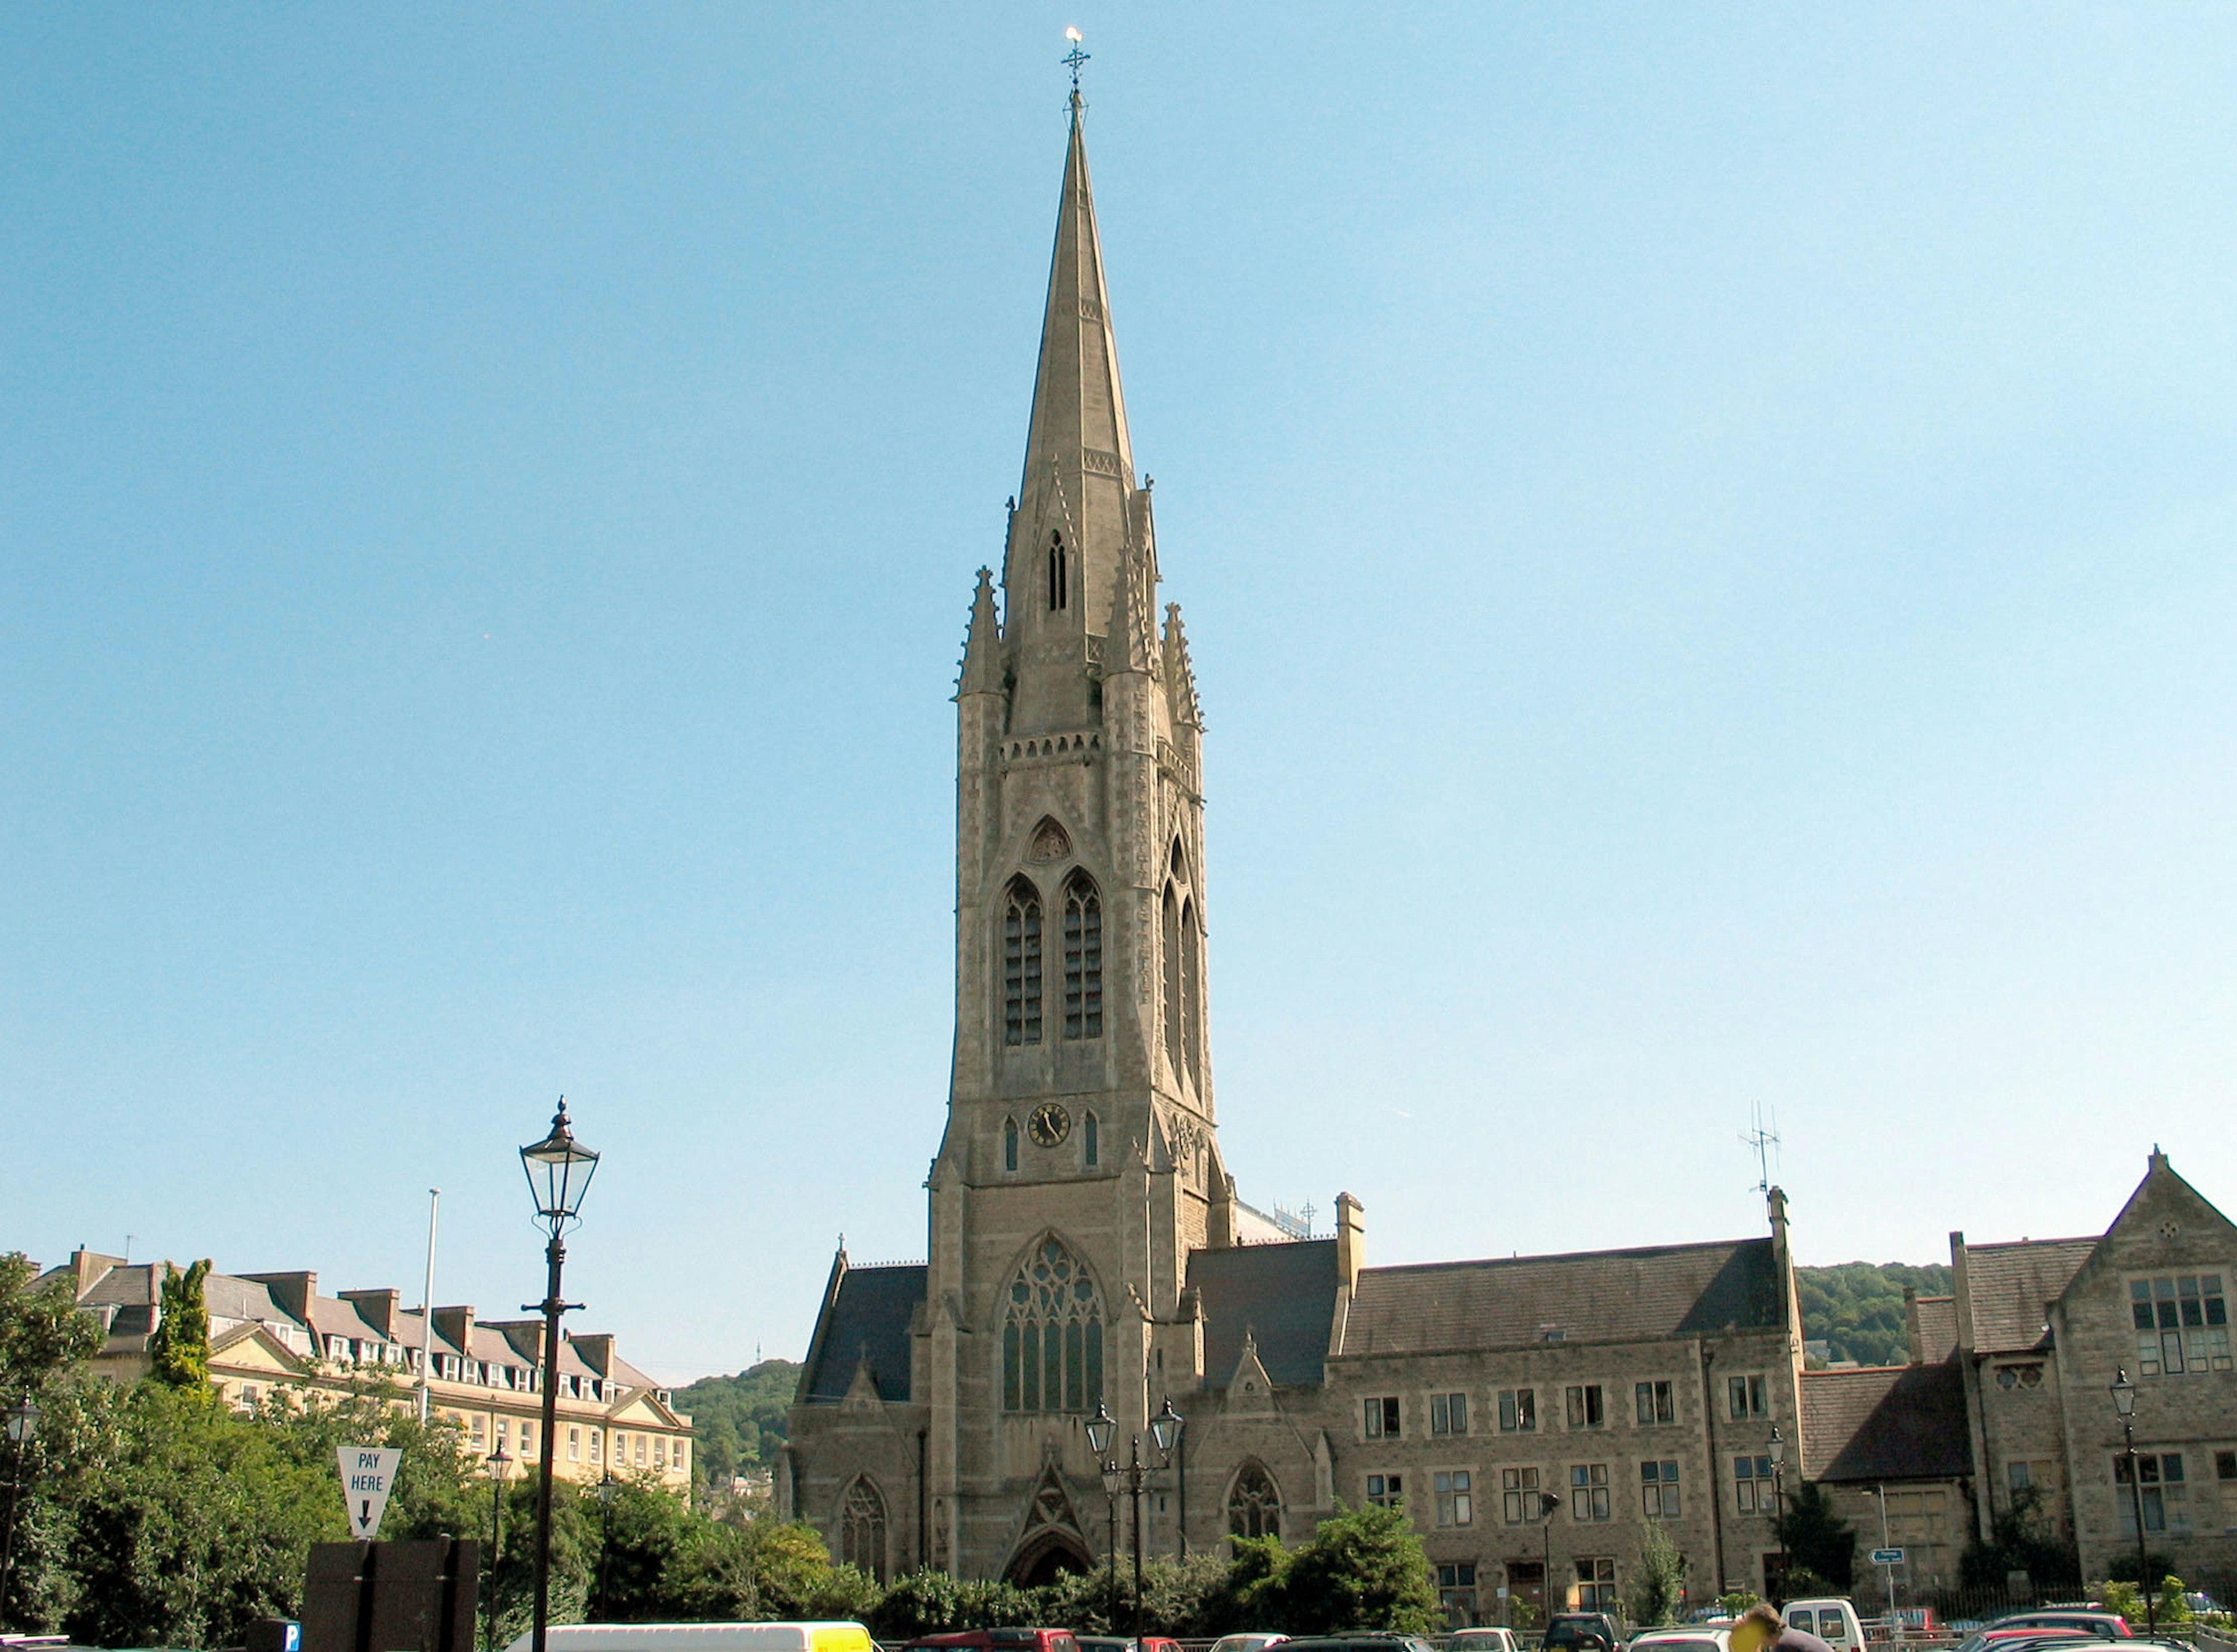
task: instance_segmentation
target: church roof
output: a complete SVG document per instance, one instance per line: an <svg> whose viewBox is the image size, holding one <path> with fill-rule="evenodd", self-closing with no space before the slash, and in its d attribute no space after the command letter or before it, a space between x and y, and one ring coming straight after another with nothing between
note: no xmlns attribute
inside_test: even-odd
<svg viewBox="0 0 2237 1652"><path fill-rule="evenodd" d="M867 1357L881 1397L888 1402L907 1402L910 1397L910 1327L914 1311L926 1298L927 1266L922 1264L848 1266L837 1282L815 1338L815 1362L801 1395L805 1400L836 1402L846 1396L859 1361Z"/></svg>
<svg viewBox="0 0 2237 1652"><path fill-rule="evenodd" d="M1761 1239L1362 1270L1340 1349L1345 1358L1515 1347L1561 1341L1628 1341L1735 1329L1774 1329L1784 1324L1782 1292L1771 1239Z"/></svg>
<svg viewBox="0 0 2237 1652"><path fill-rule="evenodd" d="M1969 1430L1961 1371L1955 1360L1931 1365L1804 1372L1801 1389L1803 1473L1811 1481L1865 1482L1889 1479L1956 1477L1971 1473Z"/></svg>
<svg viewBox="0 0 2237 1652"><path fill-rule="evenodd" d="M1270 1381L1285 1387L1321 1384L1338 1286L1336 1241L1332 1239L1243 1246L1191 1252L1187 1284L1197 1291L1205 1318L1204 1340L1207 1378L1224 1385L1235 1371L1246 1334L1254 1337L1257 1353Z"/></svg>

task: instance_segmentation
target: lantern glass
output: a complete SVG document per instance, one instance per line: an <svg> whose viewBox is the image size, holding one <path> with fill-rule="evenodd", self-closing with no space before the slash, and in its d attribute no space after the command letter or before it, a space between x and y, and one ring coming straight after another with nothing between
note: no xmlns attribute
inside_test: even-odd
<svg viewBox="0 0 2237 1652"><path fill-rule="evenodd" d="M1151 1421L1151 1433L1160 1456L1171 1456L1184 1425L1184 1420L1175 1411L1168 1397L1159 1414Z"/></svg>
<svg viewBox="0 0 2237 1652"><path fill-rule="evenodd" d="M1775 1467L1783 1465L1786 1453L1786 1443L1779 1431L1775 1426L1771 1435L1768 1448L1768 1453L1772 1463Z"/></svg>
<svg viewBox="0 0 2237 1652"><path fill-rule="evenodd" d="M2137 1391L2123 1368L2117 1371L2115 1381L2109 1386L2117 1417L2124 1422L2133 1419L2136 1411Z"/></svg>
<svg viewBox="0 0 2237 1652"><path fill-rule="evenodd" d="M11 1443L20 1446L36 1437L40 1414L39 1409L27 1393L18 1405L9 1408L5 1413L7 1418L6 1431Z"/></svg>
<svg viewBox="0 0 2237 1652"><path fill-rule="evenodd" d="M546 1139L519 1149L525 1175L540 1218L554 1226L577 1219L600 1156L573 1137L563 1100Z"/></svg>
<svg viewBox="0 0 2237 1652"><path fill-rule="evenodd" d="M1099 1460L1103 1459L1109 1450L1115 1424L1105 1403L1099 1401L1097 1414L1085 1426L1091 1450Z"/></svg>

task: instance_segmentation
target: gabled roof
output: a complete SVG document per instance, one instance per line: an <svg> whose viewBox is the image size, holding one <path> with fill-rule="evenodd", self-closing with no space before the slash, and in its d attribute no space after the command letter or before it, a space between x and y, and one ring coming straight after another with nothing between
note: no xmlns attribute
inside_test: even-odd
<svg viewBox="0 0 2237 1652"><path fill-rule="evenodd" d="M925 1300L927 1267L922 1264L846 1267L816 1331L814 1366L807 1374L801 1398L811 1401L838 1401L845 1397L859 1362L867 1357L881 1398L888 1402L907 1402L910 1397L909 1329L916 1307Z"/></svg>
<svg viewBox="0 0 2237 1652"><path fill-rule="evenodd" d="M1969 1432L1961 1368L1955 1361L1920 1365L1804 1372L1801 1390L1803 1472L1807 1479L1845 1482L1956 1477L1971 1473Z"/></svg>
<svg viewBox="0 0 2237 1652"><path fill-rule="evenodd" d="M1243 1246L1190 1252L1186 1283L1197 1291L1204 1317L1206 1378L1216 1385L1224 1385L1233 1375L1247 1334L1255 1337L1257 1351L1270 1381L1284 1387L1323 1383L1339 1280L1336 1241L1332 1239Z"/></svg>
<svg viewBox="0 0 2237 1652"><path fill-rule="evenodd" d="M1966 1292L1970 1308L1970 1348L1980 1352L2029 1351L2045 1345L2047 1305L2062 1296L2100 1241L2091 1237L1965 1246Z"/></svg>
<svg viewBox="0 0 2237 1652"><path fill-rule="evenodd" d="M1519 1347L1562 1340L1629 1341L1726 1330L1778 1329L1784 1323L1783 1298L1772 1240L1761 1239L1362 1270L1341 1349L1344 1357Z"/></svg>

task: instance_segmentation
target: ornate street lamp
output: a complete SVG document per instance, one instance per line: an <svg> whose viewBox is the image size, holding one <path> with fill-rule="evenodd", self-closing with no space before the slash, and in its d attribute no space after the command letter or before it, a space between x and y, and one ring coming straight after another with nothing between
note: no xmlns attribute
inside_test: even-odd
<svg viewBox="0 0 2237 1652"><path fill-rule="evenodd" d="M502 1554L502 1500L507 1470L513 1459L506 1451L503 1439L498 1440L494 1451L485 1461L492 1485L492 1536L488 1571L489 1587L485 1623L486 1643L491 1652L498 1652L498 1569Z"/></svg>
<svg viewBox="0 0 2237 1652"><path fill-rule="evenodd" d="M1781 1572L1782 1588L1788 1563L1787 1543L1784 1511L1783 1467L1788 1446L1778 1428L1775 1424L1771 1433L1767 1449L1773 1470L1774 1485L1774 1536L1778 1546L1778 1552Z"/></svg>
<svg viewBox="0 0 2237 1652"><path fill-rule="evenodd" d="M579 1211L600 1157L573 1137L563 1096L546 1138L518 1150L540 1224L548 1230L546 1296L539 1305L524 1305L524 1312L541 1312L544 1320L543 1372L543 1446L539 1460L531 1652L546 1652L552 1486L556 1440L561 1314L573 1307L561 1295L564 1232L579 1220Z"/></svg>
<svg viewBox="0 0 2237 1652"><path fill-rule="evenodd" d="M28 1390L17 1405L6 1409L6 1433L10 1444L11 1462L4 1535L0 1536L0 1614L4 1614L12 1566L12 1548L25 1458L36 1434L41 1414Z"/></svg>
<svg viewBox="0 0 2237 1652"><path fill-rule="evenodd" d="M2156 1634L2155 1581L2149 1579L2141 1477L2133 1428L2139 1392L2122 1367L2119 1369L2109 1391L2124 1434L2125 1457L2132 1497L2138 1552L2138 1581L2147 1612L2147 1636Z"/></svg>
<svg viewBox="0 0 2237 1652"><path fill-rule="evenodd" d="M609 1616L607 1587L610 1574L609 1554L610 1541L610 1510L614 1497L622 1483L608 1469L603 1472L597 1489L601 1509L600 1548L597 1573L597 1602L599 1616L603 1621Z"/></svg>
<svg viewBox="0 0 2237 1652"><path fill-rule="evenodd" d="M1539 1495L1538 1510L1542 1530L1544 1559L1541 1572L1541 1607L1548 1624L1553 1609L1550 1549L1552 1519L1561 1505L1558 1496L1541 1491Z"/></svg>
<svg viewBox="0 0 2237 1652"><path fill-rule="evenodd" d="M1106 1493L1106 1604L1115 1622L1117 1596L1116 1574L1116 1498L1123 1479L1115 1462L1108 1460L1108 1453L1116 1424L1104 1401L1099 1399L1097 1414L1084 1427Z"/></svg>
<svg viewBox="0 0 2237 1652"><path fill-rule="evenodd" d="M1140 1639L1143 1600L1142 1493L1146 1477L1171 1465L1173 1450L1183 1437L1186 1419L1174 1410L1168 1397L1159 1414L1151 1423L1151 1435L1160 1460L1145 1464L1140 1457L1141 1435L1135 1433L1130 1438L1130 1461L1123 1465L1109 1455L1116 1426L1105 1404L1099 1402L1097 1415L1086 1426L1091 1449L1096 1452L1106 1492L1112 1497L1114 1528L1116 1493L1122 1485L1127 1489L1131 1501L1133 1573L1132 1638ZM1112 1573L1115 1595L1115 1530L1112 1540Z"/></svg>
<svg viewBox="0 0 2237 1652"><path fill-rule="evenodd" d="M1152 1420L1151 1431L1161 1453L1173 1459L1177 1480L1176 1558L1185 1560L1187 1553L1186 1522L1187 1511L1186 1483L1185 1417L1176 1411L1168 1395L1158 1417Z"/></svg>

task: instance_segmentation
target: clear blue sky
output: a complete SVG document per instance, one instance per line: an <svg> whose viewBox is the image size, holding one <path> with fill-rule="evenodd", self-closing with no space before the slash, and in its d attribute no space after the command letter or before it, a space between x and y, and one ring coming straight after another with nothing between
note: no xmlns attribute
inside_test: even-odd
<svg viewBox="0 0 2237 1652"><path fill-rule="evenodd" d="M2208 1196L2237 1208L2237 11L2154 5L1330 8L13 7L0 30L0 1243L54 1261L76 1243L418 1291L426 1187L446 1189L441 1297L508 1315L540 1285L517 1162L563 1089L607 1156L570 1289L640 1362L675 1379L802 1349L837 1232L859 1260L919 1256L950 1052L954 671L971 589L1015 486L1061 162L1063 25L1087 30L1091 148L1138 462L1158 479L1166 595L1185 604L1210 724L1213 1044L1228 1157L1255 1203L1364 1200L1372 1261L1646 1243L1759 1232L1748 1113L1775 1107L1804 1259L1946 1259L1946 1230L2008 1239L2102 1227L2161 1141Z"/></svg>

